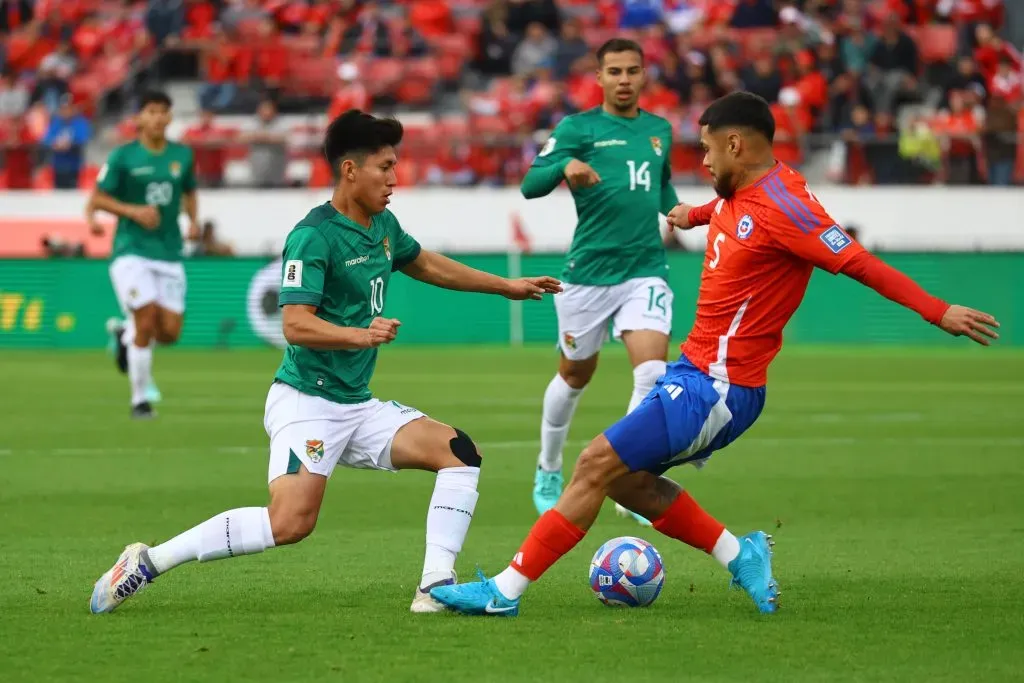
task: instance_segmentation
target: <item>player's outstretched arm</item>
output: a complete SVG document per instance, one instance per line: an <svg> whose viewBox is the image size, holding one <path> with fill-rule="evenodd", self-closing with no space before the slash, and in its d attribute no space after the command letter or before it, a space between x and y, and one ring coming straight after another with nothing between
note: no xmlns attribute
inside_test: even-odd
<svg viewBox="0 0 1024 683"><path fill-rule="evenodd" d="M317 307L312 305L290 304L282 307L282 329L286 341L292 345L321 350L352 350L372 348L389 343L395 339L401 322L393 319L374 318L368 328L340 327L316 316Z"/></svg>
<svg viewBox="0 0 1024 683"><path fill-rule="evenodd" d="M967 336L979 344L989 345L991 339L999 339L995 330L1000 325L992 315L958 305L951 305L927 292L911 278L870 253L862 250L843 265L840 272L873 289L881 295L918 313L924 319L954 336Z"/></svg>
<svg viewBox="0 0 1024 683"><path fill-rule="evenodd" d="M561 283L554 278L544 277L509 279L469 267L440 254L423 249L415 259L401 269L403 273L417 280L443 288L452 290L502 295L510 299L520 300L527 299L541 299L544 293L556 293L561 291Z"/></svg>

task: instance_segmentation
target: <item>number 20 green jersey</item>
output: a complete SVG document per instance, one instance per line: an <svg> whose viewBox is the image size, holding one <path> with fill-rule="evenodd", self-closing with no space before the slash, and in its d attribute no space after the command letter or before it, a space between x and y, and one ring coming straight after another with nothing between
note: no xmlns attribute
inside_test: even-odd
<svg viewBox="0 0 1024 683"><path fill-rule="evenodd" d="M136 140L117 148L110 154L97 179L97 189L127 204L156 206L160 215L160 225L154 230L149 230L125 217L119 217L112 247L112 256L133 255L161 261L181 261L183 240L179 223L182 195L196 190L193 153L188 146L169 141L161 152L153 153Z"/></svg>
<svg viewBox="0 0 1024 683"><path fill-rule="evenodd" d="M667 260L659 229L659 214L666 214L679 202L671 181L670 154L672 142L671 124L667 120L643 111L633 118L614 116L599 107L567 117L560 122L537 156L522 183L522 193L529 199L549 194L563 179L565 167L574 159L588 163L602 179L592 187L572 190L578 221L561 278L569 283L587 285L614 285L636 277L666 277Z"/></svg>

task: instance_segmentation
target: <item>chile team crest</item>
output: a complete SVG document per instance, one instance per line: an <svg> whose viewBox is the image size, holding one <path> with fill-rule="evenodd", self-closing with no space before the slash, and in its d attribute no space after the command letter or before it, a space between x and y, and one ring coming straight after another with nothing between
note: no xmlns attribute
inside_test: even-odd
<svg viewBox="0 0 1024 683"><path fill-rule="evenodd" d="M306 454L313 463L318 463L324 457L324 445L322 440L317 440L307 440L305 443Z"/></svg>
<svg viewBox="0 0 1024 683"><path fill-rule="evenodd" d="M388 260L391 260L392 256L391 255L390 244L388 236L384 236L382 245L385 255Z"/></svg>
<svg viewBox="0 0 1024 683"><path fill-rule="evenodd" d="M737 224L736 233L738 238L742 240L749 238L753 231L754 227L754 221L750 215L744 215Z"/></svg>
<svg viewBox="0 0 1024 683"><path fill-rule="evenodd" d="M663 153L661 139L657 137L651 137L650 140L653 149L656 155L660 157Z"/></svg>

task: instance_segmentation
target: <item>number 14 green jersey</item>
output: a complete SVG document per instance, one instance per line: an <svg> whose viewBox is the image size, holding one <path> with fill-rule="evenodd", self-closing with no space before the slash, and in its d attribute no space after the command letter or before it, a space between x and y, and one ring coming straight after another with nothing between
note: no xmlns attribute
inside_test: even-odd
<svg viewBox="0 0 1024 683"><path fill-rule="evenodd" d="M588 285L614 285L636 277L666 277L667 260L659 229L659 214L666 214L679 202L671 181L670 154L672 142L671 124L667 120L643 111L633 118L614 116L599 107L564 118L542 148L522 183L523 194L529 199L549 194L563 179L565 167L574 159L587 162L602 179L592 187L572 190L578 221L561 279L569 283Z"/></svg>

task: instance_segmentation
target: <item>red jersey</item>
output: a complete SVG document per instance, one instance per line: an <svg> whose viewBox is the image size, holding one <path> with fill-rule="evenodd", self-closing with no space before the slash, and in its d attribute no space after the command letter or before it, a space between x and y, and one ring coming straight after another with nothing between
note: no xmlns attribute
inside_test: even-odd
<svg viewBox="0 0 1024 683"><path fill-rule="evenodd" d="M778 162L774 168L754 184L736 192L733 198L718 200L711 219L694 325L680 350L697 367L714 378L741 386L758 387L766 384L767 368L782 346L782 331L801 302L815 265L834 274L863 250L825 211L809 189L802 174Z"/></svg>

